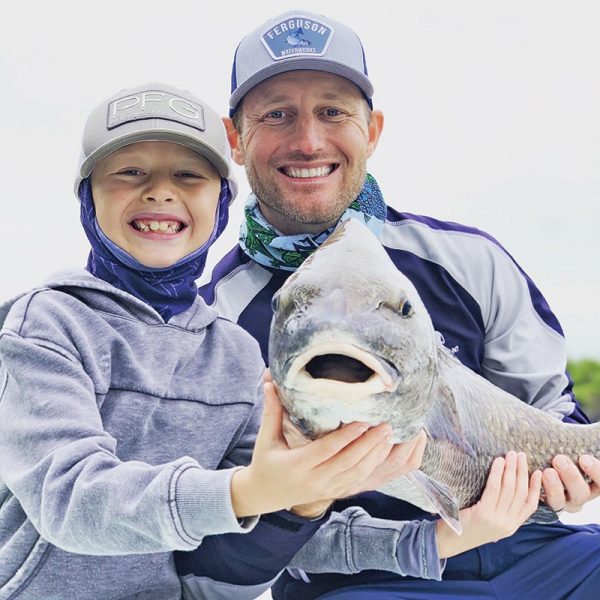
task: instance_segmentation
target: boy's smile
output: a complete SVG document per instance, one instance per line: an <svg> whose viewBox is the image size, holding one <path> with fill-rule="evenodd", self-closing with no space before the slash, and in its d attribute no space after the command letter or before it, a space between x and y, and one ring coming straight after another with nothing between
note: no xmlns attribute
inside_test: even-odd
<svg viewBox="0 0 600 600"><path fill-rule="evenodd" d="M153 234L157 235L161 237L166 236L172 236L181 232L187 225L178 216L165 213L140 213L139 215L135 215L130 222L133 229L146 237Z"/></svg>
<svg viewBox="0 0 600 600"><path fill-rule="evenodd" d="M134 143L115 151L97 164L91 175L92 190L98 223L105 236L146 266L159 268L168 267L200 247L208 240L213 230L221 180L219 173L207 159L187 147L175 143L159 141Z"/></svg>

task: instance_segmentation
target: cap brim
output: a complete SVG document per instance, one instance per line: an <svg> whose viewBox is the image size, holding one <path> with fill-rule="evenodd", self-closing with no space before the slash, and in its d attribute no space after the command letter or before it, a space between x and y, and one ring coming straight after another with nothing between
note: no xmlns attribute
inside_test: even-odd
<svg viewBox="0 0 600 600"><path fill-rule="evenodd" d="M230 97L230 108L235 110L242 98L255 86L269 78L288 71L305 70L315 70L334 74L348 79L358 87L369 102L373 94L373 87L367 76L363 73L344 64L322 58L298 57L272 64L263 69L258 71L237 87Z"/></svg>
<svg viewBox="0 0 600 600"><path fill-rule="evenodd" d="M229 179L231 176L231 170L229 166L212 146L206 143L199 143L197 139L187 135L167 130L153 129L153 130L130 133L119 138L114 139L100 147L86 158L81 167L80 172L81 178L88 177L97 163L112 153L121 148L134 143L145 141L165 141L179 144L187 147L197 152L209 160L217 169L222 176Z"/></svg>

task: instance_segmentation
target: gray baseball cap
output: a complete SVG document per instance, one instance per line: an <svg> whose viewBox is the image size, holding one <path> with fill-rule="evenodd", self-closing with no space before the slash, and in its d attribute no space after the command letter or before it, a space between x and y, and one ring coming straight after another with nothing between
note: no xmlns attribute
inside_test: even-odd
<svg viewBox="0 0 600 600"><path fill-rule="evenodd" d="M75 186L77 196L81 181L90 175L96 164L111 153L129 144L144 141L168 141L183 145L197 152L209 160L223 177L228 180L233 200L237 192L237 183L232 173L230 148L224 126L219 115L205 103L189 92L165 84L152 83L122 90L104 101L91 112L85 124L82 142L82 150Z"/></svg>
<svg viewBox="0 0 600 600"><path fill-rule="evenodd" d="M258 84L270 77L287 71L298 70L314 70L332 73L343 77L354 83L360 89L371 106L373 87L369 79L364 52L360 39L353 30L341 23L320 15L301 10L293 10L271 19L242 39L235 53L232 71L230 106L231 117L245 94Z"/></svg>

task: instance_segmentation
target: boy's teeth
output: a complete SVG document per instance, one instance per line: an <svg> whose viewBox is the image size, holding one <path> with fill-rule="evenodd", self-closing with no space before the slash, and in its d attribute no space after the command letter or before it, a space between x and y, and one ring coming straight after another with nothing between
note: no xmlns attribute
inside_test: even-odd
<svg viewBox="0 0 600 600"><path fill-rule="evenodd" d="M324 166L313 168L301 168L285 167L285 173L289 176L295 178L300 178L323 177L329 175L333 169L331 165L326 165L328 166Z"/></svg>
<svg viewBox="0 0 600 600"><path fill-rule="evenodd" d="M138 231L145 232L152 232L167 233L171 234L176 233L182 229L183 225L175 221L166 221L150 220L148 221L136 220L132 222L134 226Z"/></svg>

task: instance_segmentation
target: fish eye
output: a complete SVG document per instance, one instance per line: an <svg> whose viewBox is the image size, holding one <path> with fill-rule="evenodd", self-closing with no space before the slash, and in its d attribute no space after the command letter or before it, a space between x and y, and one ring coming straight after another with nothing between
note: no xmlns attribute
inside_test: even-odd
<svg viewBox="0 0 600 600"><path fill-rule="evenodd" d="M409 300L405 300L402 304L401 302L400 311L400 313L403 318L407 318L413 316L414 312L412 305Z"/></svg>
<svg viewBox="0 0 600 600"><path fill-rule="evenodd" d="M273 296L271 300L271 307L273 312L275 312L278 310L279 306L279 295L277 294Z"/></svg>

